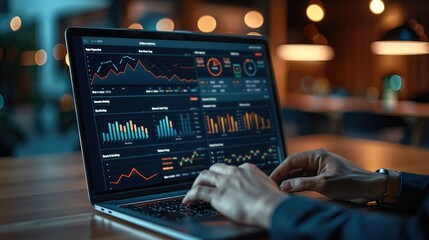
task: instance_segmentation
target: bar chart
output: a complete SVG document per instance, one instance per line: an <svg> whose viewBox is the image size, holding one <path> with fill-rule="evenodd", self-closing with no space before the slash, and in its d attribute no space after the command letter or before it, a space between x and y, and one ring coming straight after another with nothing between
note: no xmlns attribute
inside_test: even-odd
<svg viewBox="0 0 429 240"><path fill-rule="evenodd" d="M156 125L157 136L159 139L168 138L194 136L196 133L193 128L191 124L192 120L194 120L190 118L198 117L197 115L186 113L188 114L184 114L180 113L175 115L169 116L165 116L161 119L160 119Z"/></svg>
<svg viewBox="0 0 429 240"><path fill-rule="evenodd" d="M247 112L242 115L243 125L244 123L244 128L246 131L263 130L271 129L271 120L254 112Z"/></svg>
<svg viewBox="0 0 429 240"><path fill-rule="evenodd" d="M102 137L103 143L117 142L132 141L144 140L149 139L149 135L148 128L142 125L135 124L132 120L129 120L120 124L118 121L112 122L107 123L108 128L108 132L102 132Z"/></svg>
<svg viewBox="0 0 429 240"><path fill-rule="evenodd" d="M208 128L207 131L208 135L209 134L230 133L239 131L239 125L235 117L228 113L229 114L223 115L209 116L208 114L206 117L206 123Z"/></svg>

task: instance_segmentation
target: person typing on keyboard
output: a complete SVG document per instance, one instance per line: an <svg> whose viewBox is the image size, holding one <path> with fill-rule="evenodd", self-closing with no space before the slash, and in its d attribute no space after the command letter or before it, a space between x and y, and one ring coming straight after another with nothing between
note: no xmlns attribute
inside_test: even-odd
<svg viewBox="0 0 429 240"><path fill-rule="evenodd" d="M429 176L418 175L383 169L375 173L361 169L339 156L322 149L300 153L287 157L285 161L276 168L269 177L253 164L246 163L237 167L219 163L200 173L190 190L183 199L183 204L190 205L199 200L207 201L218 211L234 221L267 229L273 239L295 238L302 239L429 239ZM334 200L349 201L360 203L375 201L386 211L366 211L362 209L349 207L328 202L291 194L302 191L316 191ZM389 214L389 211L404 213L400 215Z"/></svg>

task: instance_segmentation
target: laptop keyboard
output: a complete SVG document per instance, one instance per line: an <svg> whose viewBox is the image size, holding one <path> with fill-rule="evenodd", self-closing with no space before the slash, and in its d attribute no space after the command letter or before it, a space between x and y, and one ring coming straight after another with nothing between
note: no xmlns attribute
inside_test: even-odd
<svg viewBox="0 0 429 240"><path fill-rule="evenodd" d="M220 215L217 211L213 209L209 203L203 201L199 201L190 206L182 204L183 197L179 197L173 198L159 200L155 201L136 203L128 205L120 206L127 209L145 214L154 217L164 219L164 220L175 221L189 220L197 218L204 218L209 216Z"/></svg>

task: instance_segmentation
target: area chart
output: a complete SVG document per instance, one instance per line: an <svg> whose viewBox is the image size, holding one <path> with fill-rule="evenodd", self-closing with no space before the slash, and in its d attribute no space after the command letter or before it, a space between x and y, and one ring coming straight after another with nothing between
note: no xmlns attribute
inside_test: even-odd
<svg viewBox="0 0 429 240"><path fill-rule="evenodd" d="M186 84L196 84L196 72L193 60L193 58L184 56L169 56L137 55L128 55L122 56L108 55L109 59L105 58L105 55L101 54L88 54L87 58L88 72L91 85L146 84L169 84L173 83Z"/></svg>

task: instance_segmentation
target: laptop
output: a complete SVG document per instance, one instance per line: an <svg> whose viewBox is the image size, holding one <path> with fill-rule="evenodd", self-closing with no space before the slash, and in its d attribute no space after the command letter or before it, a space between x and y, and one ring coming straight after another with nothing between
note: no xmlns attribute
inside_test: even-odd
<svg viewBox="0 0 429 240"><path fill-rule="evenodd" d="M89 198L94 207L98 211L174 238L183 239L215 239L236 238L263 233L260 229L243 225L230 221L211 208L210 203L200 202L190 207L181 204L182 199L200 172L216 163L238 165L248 162L255 164L268 174L284 159L286 155L276 94L276 89L267 42L262 37L247 37L210 35L182 32L155 32L136 30L80 28L72 27L65 31L75 106Z"/></svg>

